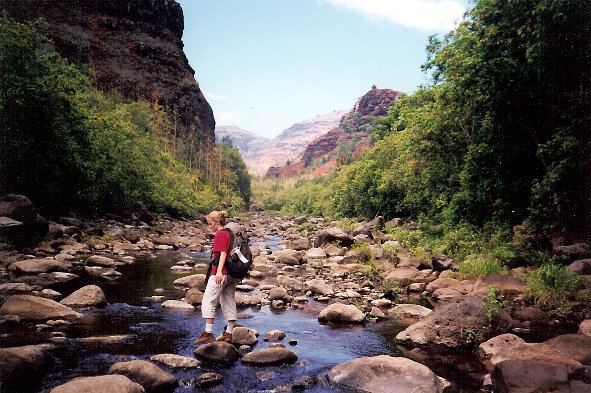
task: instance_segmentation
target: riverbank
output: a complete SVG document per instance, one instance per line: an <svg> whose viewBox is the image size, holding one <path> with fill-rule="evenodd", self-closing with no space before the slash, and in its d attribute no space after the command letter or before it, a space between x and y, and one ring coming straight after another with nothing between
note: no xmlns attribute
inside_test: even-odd
<svg viewBox="0 0 591 393"><path fill-rule="evenodd" d="M373 373L380 387L400 383L400 371L412 376L413 384L435 391L475 392L479 390L514 391L515 387L556 385L582 389L591 383L585 373L589 357L588 321L561 321L521 302L525 285L518 270L502 275L460 281L454 278L453 260L410 258L406 249L376 230L373 222L360 222L355 230L347 231L324 219L255 213L239 222L249 234L256 262L249 278L244 280L236 297L243 314L245 330L236 336L232 346L237 355L229 364L216 356L193 353L189 343L201 330L199 312L200 294L203 289L203 273L212 235L202 219L174 219L165 215L153 217L149 225L137 216L100 218L88 220L72 216L48 224L53 238L25 254L6 248L2 251L1 324L4 344L1 350L3 386L60 374L61 360L80 340L97 344L93 348L125 346L124 352L133 352L128 330L106 329L107 336L82 328L90 316L140 331L153 324L173 333L164 336L175 345L147 344L164 338L150 332L137 353L105 357L103 367L72 376L126 375L131 383L153 378L158 372L129 361L139 360L155 365L168 375L160 382L171 391L200 391L208 382L197 381L205 373L226 392L236 387L242 377L253 390L301 389L314 392L359 389L379 392L379 386L364 385L362 374ZM164 348L174 355L202 362L197 370L174 367L174 362L149 360ZM152 271L135 284L128 275L138 276L145 266L157 265L161 254L168 255L163 267L173 275L163 281ZM490 286L496 287L506 304L491 316L485 301ZM125 280L126 286L142 284L136 302L121 294L127 290L113 283ZM274 346L284 347L278 362L259 352ZM268 333L281 327L287 335L281 340L265 338ZM533 377L525 378L514 371L532 369L541 370ZM253 365L244 355L258 353L260 364ZM126 313L133 314L135 322L122 322ZM216 330L222 329L223 318L216 318ZM551 370L564 370L560 381ZM210 348L214 354L229 348ZM163 323L173 314L174 324ZM153 317L156 309L167 313ZM498 356L499 344L503 349L503 357ZM31 353L16 358L14 353Z"/></svg>

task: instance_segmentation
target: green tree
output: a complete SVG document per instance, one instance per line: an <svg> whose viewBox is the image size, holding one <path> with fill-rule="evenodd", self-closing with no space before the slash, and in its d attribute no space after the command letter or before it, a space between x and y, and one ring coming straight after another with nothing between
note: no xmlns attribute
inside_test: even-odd
<svg viewBox="0 0 591 393"><path fill-rule="evenodd" d="M76 68L65 61L53 50L51 43L42 33L47 26L41 21L26 23L18 23L3 14L0 21L0 191L25 194L40 205L72 203L80 198L79 192L85 185L85 163L88 159L88 144L82 93L89 88L89 82Z"/></svg>

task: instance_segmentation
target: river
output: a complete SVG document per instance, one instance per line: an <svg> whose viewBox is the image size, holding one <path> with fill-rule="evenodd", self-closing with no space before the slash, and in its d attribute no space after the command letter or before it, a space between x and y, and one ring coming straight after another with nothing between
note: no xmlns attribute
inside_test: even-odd
<svg viewBox="0 0 591 393"><path fill-rule="evenodd" d="M65 330L67 340L58 351L53 372L46 374L39 385L19 388L18 393L48 393L51 389L76 377L107 374L110 367L117 362L137 359L148 360L152 355L166 353L192 357L195 346L191 343L203 330L204 322L199 311L184 312L163 308L160 303L166 299L181 299L185 291L173 288L173 281L183 275L173 273L170 268L180 259L175 252L161 252L118 269L124 276L114 281L95 281L104 291L109 303L104 309L84 312L85 317ZM293 365L257 367L247 366L238 361L230 366L202 365L197 369L173 370L160 366L173 374L181 383L174 393L207 392L253 392L305 391L310 393L333 392L345 392L327 384L324 374L334 366L360 357L382 355L403 356L394 341L396 334L405 328L394 321L369 322L362 326L335 326L319 324L316 317L326 305L310 298L308 304L300 309L291 308L279 310L266 306L239 309L239 324L256 330L261 334L254 350L269 347L262 337L266 332L276 329L283 331L287 336L281 343L298 354L298 361ZM477 391L475 379L469 375L479 374L472 356L459 356L450 362L449 356L428 358L423 361L438 374L451 380L458 386L456 392L472 393ZM223 384L202 390L195 382L198 375L211 371L222 374ZM225 321L219 310L214 325L214 333L221 334ZM201 253L189 255L205 262L208 255ZM276 248L279 239L265 243ZM91 340L87 338L113 336L109 339Z"/></svg>

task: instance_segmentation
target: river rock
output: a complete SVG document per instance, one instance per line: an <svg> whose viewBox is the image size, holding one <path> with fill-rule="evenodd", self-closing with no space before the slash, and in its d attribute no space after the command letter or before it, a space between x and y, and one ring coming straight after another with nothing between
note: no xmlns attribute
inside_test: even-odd
<svg viewBox="0 0 591 393"><path fill-rule="evenodd" d="M577 260L573 262L567 266L567 270L568 270L572 273L583 275L591 275L591 258L586 258L588 259L583 259Z"/></svg>
<svg viewBox="0 0 591 393"><path fill-rule="evenodd" d="M305 255L307 259L323 259L327 257L327 252L325 249L316 247L308 250Z"/></svg>
<svg viewBox="0 0 591 393"><path fill-rule="evenodd" d="M42 259L29 259L16 262L10 265L9 270L15 272L19 274L36 274L53 272L58 271L67 271L72 268L71 263L58 261L53 258L44 258Z"/></svg>
<svg viewBox="0 0 591 393"><path fill-rule="evenodd" d="M0 314L17 315L21 320L30 321L46 321L52 319L56 319L75 320L83 317L83 314L77 312L66 306L49 299L28 295L14 295L7 299L0 309Z"/></svg>
<svg viewBox="0 0 591 393"><path fill-rule="evenodd" d="M116 261L111 258L110 258L103 256L97 255L93 255L86 259L85 265L89 266L110 267L115 267L119 264Z"/></svg>
<svg viewBox="0 0 591 393"><path fill-rule="evenodd" d="M206 274L194 274L196 275L191 275L179 278L173 282L174 287L191 288L196 288L201 291L205 291L205 287L206 285L205 280Z"/></svg>
<svg viewBox="0 0 591 393"><path fill-rule="evenodd" d="M222 381L222 377L220 374L212 372L208 372L202 374L197 377L197 382L200 387L204 388L214 386L220 384Z"/></svg>
<svg viewBox="0 0 591 393"><path fill-rule="evenodd" d="M101 376L78 378L52 389L50 393L126 393L145 393L145 389L140 385L132 381L124 375L104 375L106 376Z"/></svg>
<svg viewBox="0 0 591 393"><path fill-rule="evenodd" d="M172 392L178 385L178 380L171 374L161 369L151 362L142 360L134 360L126 362L120 362L113 365L109 370L109 374L117 374L126 376L132 381L137 383L144 387L147 392Z"/></svg>
<svg viewBox="0 0 591 393"><path fill-rule="evenodd" d="M50 352L54 347L48 344L42 344L40 345L31 345L18 347L0 348L0 388L11 386L22 386L24 381L31 382L43 376L53 365L54 359Z"/></svg>
<svg viewBox="0 0 591 393"><path fill-rule="evenodd" d="M174 354L158 354L160 355L155 355L149 358L151 361L163 364L171 368L181 368L185 369L190 368L195 368L199 367L201 363L199 360L189 357L182 356Z"/></svg>
<svg viewBox="0 0 591 393"><path fill-rule="evenodd" d="M255 330L245 327L235 327L232 331L232 343L240 345L247 345L251 346L257 343L258 339Z"/></svg>
<svg viewBox="0 0 591 393"><path fill-rule="evenodd" d="M166 308L183 311L194 311L196 308L192 305L184 301L180 300L165 300L161 305Z"/></svg>
<svg viewBox="0 0 591 393"><path fill-rule="evenodd" d="M32 287L25 283L6 283L0 285L0 296L8 296L20 294L29 294L33 291Z"/></svg>
<svg viewBox="0 0 591 393"><path fill-rule="evenodd" d="M284 243L286 248L295 250L300 251L310 249L311 245L310 240L306 238L300 238L296 239L287 241Z"/></svg>
<svg viewBox="0 0 591 393"><path fill-rule="evenodd" d="M235 346L229 343L221 341L217 341L215 342L203 345L198 348L194 350L194 354L201 360L205 362L214 363L232 363L240 356Z"/></svg>
<svg viewBox="0 0 591 393"><path fill-rule="evenodd" d="M417 258L405 257L400 260L400 262L395 266L398 268L407 267L414 268L420 270L427 269L431 269L431 264L426 260L422 258Z"/></svg>
<svg viewBox="0 0 591 393"><path fill-rule="evenodd" d="M258 305L262 303L262 298L258 294L250 295L238 292L236 292L235 295L235 299L237 306L243 307L248 306L253 306Z"/></svg>
<svg viewBox="0 0 591 393"><path fill-rule="evenodd" d="M107 300L105 295L102 289L95 285L88 285L74 292L67 297L60 301L60 303L69 307L102 307L107 304Z"/></svg>
<svg viewBox="0 0 591 393"><path fill-rule="evenodd" d="M354 305L347 305L339 303L333 303L326 308L321 311L318 317L319 322L326 322L359 323L363 323L365 319L365 314Z"/></svg>
<svg viewBox="0 0 591 393"><path fill-rule="evenodd" d="M325 280L319 279L314 279L305 282L305 288L315 294L325 296L329 296L335 293L333 289Z"/></svg>
<svg viewBox="0 0 591 393"><path fill-rule="evenodd" d="M388 310L388 316L396 318L401 317L417 319L417 320L425 317L433 311L426 307L420 305L414 304L398 304Z"/></svg>
<svg viewBox="0 0 591 393"><path fill-rule="evenodd" d="M337 227L330 227L330 228L323 230L318 233L317 238L314 243L314 247L322 247L331 243L337 243L341 246L346 247L350 247L354 242L353 237L344 230Z"/></svg>
<svg viewBox="0 0 591 393"><path fill-rule="evenodd" d="M432 350L443 347L451 350L468 349L478 345L493 336L495 332L504 333L510 329L510 323L504 323L504 319L498 318L500 322L494 323L495 331L493 332L481 299L475 296L467 296L457 299L434 309L431 313L416 323L410 326L396 336L396 342L400 345L407 347L420 347Z"/></svg>
<svg viewBox="0 0 591 393"><path fill-rule="evenodd" d="M289 364L294 363L298 359L297 355L294 351L284 348L277 347L273 348L268 348L255 351L248 353L242 357L241 361L246 364L255 365Z"/></svg>
<svg viewBox="0 0 591 393"><path fill-rule="evenodd" d="M433 270L437 271L452 270L457 269L459 265L458 261L454 259L441 256L433 255L431 259L431 265Z"/></svg>
<svg viewBox="0 0 591 393"><path fill-rule="evenodd" d="M294 250L288 249L280 251L275 254L275 263L290 265L301 265L304 261L301 252Z"/></svg>
<svg viewBox="0 0 591 393"><path fill-rule="evenodd" d="M466 280L462 281L452 278L446 277L442 277L444 278L439 278L429 283L426 288L426 292L432 293L438 289L443 288L451 288L464 295L468 294L473 288L473 282Z"/></svg>
<svg viewBox="0 0 591 393"><path fill-rule="evenodd" d="M369 393L390 393L394 391L398 393L442 393L450 386L449 382L433 373L429 368L421 364L405 358L380 355L381 356L359 358L336 366L328 372L327 378L331 383L344 389Z"/></svg>
<svg viewBox="0 0 591 393"><path fill-rule="evenodd" d="M196 306L201 305L203 299L204 293L199 290L200 289L194 288L190 288L187 292L185 296L185 302L191 305Z"/></svg>
<svg viewBox="0 0 591 393"><path fill-rule="evenodd" d="M291 297L288 292L286 288L280 287L274 287L270 290L268 298L270 301L277 300L281 300L285 302L291 301Z"/></svg>
<svg viewBox="0 0 591 393"><path fill-rule="evenodd" d="M279 341L283 340L286 336L287 335L283 332L279 330L271 330L264 335L265 339L271 341Z"/></svg>
<svg viewBox="0 0 591 393"><path fill-rule="evenodd" d="M278 284L284 287L289 290L297 290L299 291L304 290L304 283L299 279L291 277L283 276L278 276L277 279Z"/></svg>
<svg viewBox="0 0 591 393"><path fill-rule="evenodd" d="M579 334L583 334L589 336L591 336L591 321L589 318L588 320L582 321L579 327L579 331L578 332Z"/></svg>
<svg viewBox="0 0 591 393"><path fill-rule="evenodd" d="M521 278L506 275L496 274L492 274L479 278L474 284L472 294L482 297L486 295L488 290L488 287L493 286L498 289L498 293L507 298L514 297L523 293L527 287L527 284Z"/></svg>
<svg viewBox="0 0 591 393"><path fill-rule="evenodd" d="M401 287L405 287L416 280L418 278L422 278L421 272L417 269L413 267L399 267L401 268L396 268L391 272L387 275L385 279L398 282Z"/></svg>

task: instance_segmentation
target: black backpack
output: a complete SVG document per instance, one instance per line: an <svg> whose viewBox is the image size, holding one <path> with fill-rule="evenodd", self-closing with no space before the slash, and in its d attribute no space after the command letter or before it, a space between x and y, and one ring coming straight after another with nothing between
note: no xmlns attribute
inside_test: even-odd
<svg viewBox="0 0 591 393"><path fill-rule="evenodd" d="M230 241L226 259L224 266L228 273L230 275L236 278L242 279L247 276L248 273L252 266L253 260L252 254L249 245L248 239L244 238L241 232L233 233L229 228L222 228L230 233Z"/></svg>

